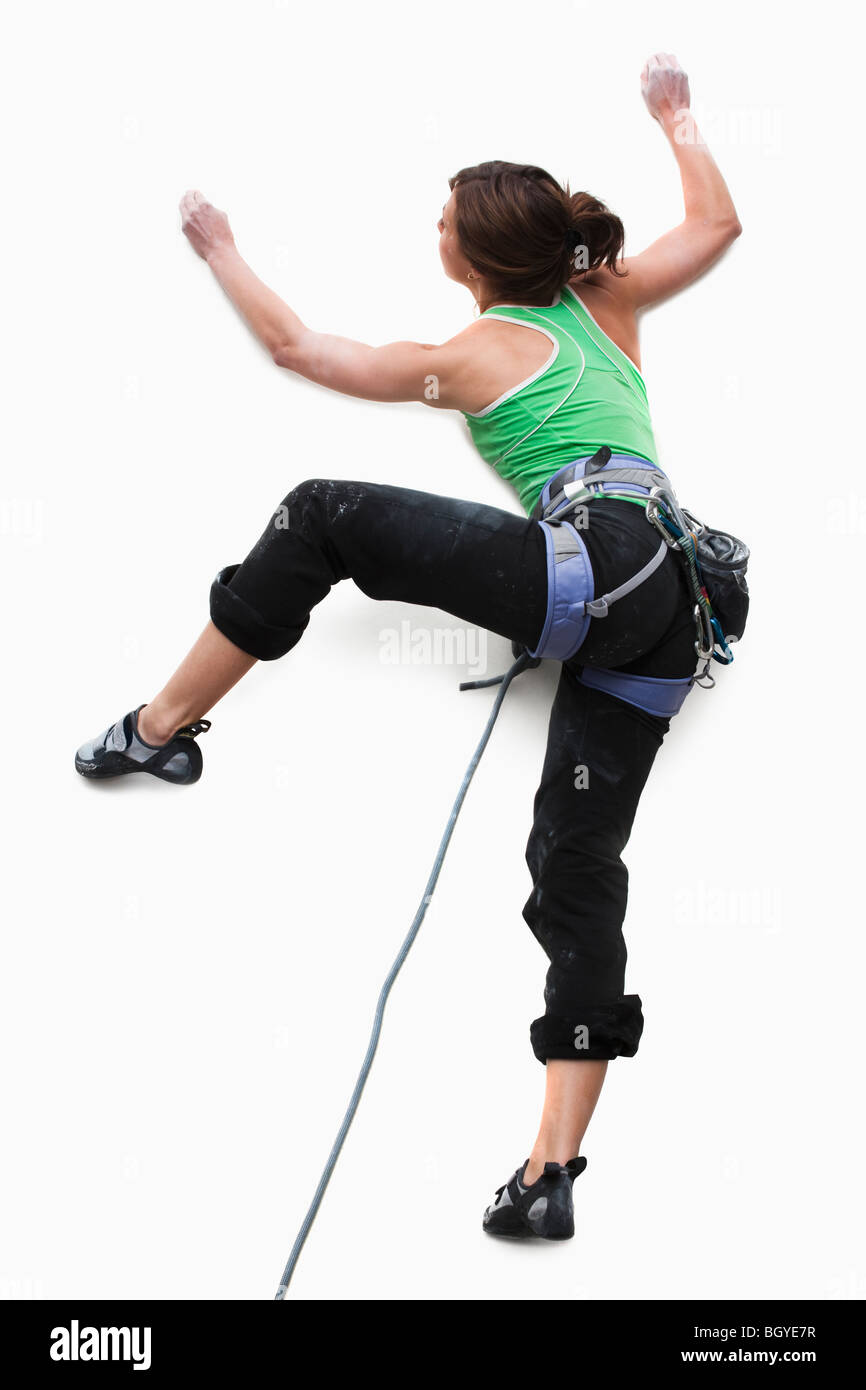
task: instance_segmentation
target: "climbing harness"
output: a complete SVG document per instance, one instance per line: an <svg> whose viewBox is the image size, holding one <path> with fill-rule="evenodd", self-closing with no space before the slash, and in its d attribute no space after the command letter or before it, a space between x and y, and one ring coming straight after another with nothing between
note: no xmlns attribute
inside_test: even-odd
<svg viewBox="0 0 866 1390"><path fill-rule="evenodd" d="M709 689L715 683L709 672L710 659L727 665L734 659L730 644L742 636L748 611L748 591L745 576L750 551L743 542L725 532L713 530L682 508L666 475L652 463L635 455L615 454L606 445L591 457L565 466L546 483L533 514L544 530L548 549L548 609L546 622L533 656L570 660L582 645L592 618L605 618L612 604L641 586L663 562L669 548L679 555L694 604L697 660L705 664L697 675L677 680L633 676L613 670L586 667L577 677L582 683L605 690L649 712L669 718L677 712L694 683ZM649 562L628 580L607 594L596 596L590 558L579 529L570 518L593 501L606 496L632 501L645 508L648 519L661 536L659 548Z"/></svg>
<svg viewBox="0 0 866 1390"><path fill-rule="evenodd" d="M378 1046L385 1007L390 991L417 935L433 895L460 810L513 678L550 656L565 661L579 649L592 618L605 618L611 605L635 589L653 574L672 548L682 557L695 605L698 657L706 663L699 675L675 680L624 674L620 671L584 668L577 677L584 685L603 690L649 712L669 717L678 712L692 684L715 684L708 672L710 658L727 665L733 659L729 643L741 637L749 604L745 575L749 552L743 543L725 533L710 530L680 506L665 474L646 460L630 455L615 455L605 446L588 460L579 460L557 473L544 487L534 514L544 528L547 545L549 589L548 610L542 636L534 652L512 643L515 661L503 675L461 683L460 691L500 686L483 733L469 763L449 817L417 912L379 993L369 1044L351 1098L311 1203L298 1232L274 1299L284 1301L304 1243L311 1229L355 1114ZM631 579L598 598L586 546L568 516L590 500L608 495L639 502L661 537L659 550Z"/></svg>

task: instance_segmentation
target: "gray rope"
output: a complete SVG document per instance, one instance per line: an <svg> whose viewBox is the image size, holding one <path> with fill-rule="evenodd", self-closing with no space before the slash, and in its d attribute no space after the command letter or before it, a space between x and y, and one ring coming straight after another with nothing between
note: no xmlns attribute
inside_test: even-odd
<svg viewBox="0 0 866 1390"><path fill-rule="evenodd" d="M491 734L508 687L514 677L531 664L538 665L523 652L503 676L483 681L465 683L460 686L461 691L502 683L482 736L469 764L450 814L422 900L408 933L382 987L377 1004L372 1032L365 1057L347 1109L311 1204L298 1232L275 1297L276 1302L284 1299L300 1254L311 1228L357 1109L378 1045L385 1005L395 979L406 959L419 930L432 896L457 819L471 781Z"/></svg>

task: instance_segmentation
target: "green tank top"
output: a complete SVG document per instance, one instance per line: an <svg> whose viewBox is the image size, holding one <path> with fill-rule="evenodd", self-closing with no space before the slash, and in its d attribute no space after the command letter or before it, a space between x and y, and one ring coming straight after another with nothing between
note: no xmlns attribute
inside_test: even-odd
<svg viewBox="0 0 866 1390"><path fill-rule="evenodd" d="M565 286L552 305L540 307L497 305L482 313L484 317L524 323L547 336L553 347L545 366L477 413L463 412L474 444L484 459L517 490L522 506L530 516L545 482L564 465L607 444L615 452L631 453L658 465L645 384L639 370L602 330L570 286Z"/></svg>

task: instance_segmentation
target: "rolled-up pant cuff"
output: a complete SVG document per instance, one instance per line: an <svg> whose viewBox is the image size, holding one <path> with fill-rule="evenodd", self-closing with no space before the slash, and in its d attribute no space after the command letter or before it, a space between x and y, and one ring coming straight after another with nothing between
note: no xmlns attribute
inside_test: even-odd
<svg viewBox="0 0 866 1390"><path fill-rule="evenodd" d="M535 1057L544 1064L550 1059L611 1060L620 1056L632 1057L636 1053L643 1028L641 1001L638 995L628 995L616 1002L580 1006L567 1016L547 1014L533 1021L530 1028L530 1037Z"/></svg>
<svg viewBox="0 0 866 1390"><path fill-rule="evenodd" d="M222 569L213 581L210 591L210 620L224 636L243 651L260 660L275 660L286 654L299 640L309 621L308 616L302 625L288 628L276 627L265 622L257 611L228 585L240 566L236 564Z"/></svg>

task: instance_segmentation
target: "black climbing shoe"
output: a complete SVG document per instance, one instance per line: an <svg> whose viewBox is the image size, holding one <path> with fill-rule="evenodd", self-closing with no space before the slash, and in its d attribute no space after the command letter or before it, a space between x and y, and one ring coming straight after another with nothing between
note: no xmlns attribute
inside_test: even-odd
<svg viewBox="0 0 866 1390"><path fill-rule="evenodd" d="M585 1169L587 1160L582 1157L571 1158L565 1165L548 1161L537 1181L526 1188L522 1182L528 1159L496 1193L494 1202L486 1209L483 1219L483 1228L488 1234L520 1238L537 1237L549 1240L565 1240L574 1236L574 1214L572 1188L575 1179Z"/></svg>
<svg viewBox="0 0 866 1390"><path fill-rule="evenodd" d="M94 779L104 779L143 771L174 784L192 784L200 778L202 769L202 754L194 739L211 727L210 720L202 719L179 729L167 743L157 746L144 743L138 732L138 715L142 705L79 748L75 758L75 769L83 776Z"/></svg>

